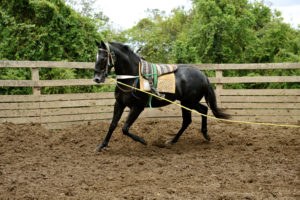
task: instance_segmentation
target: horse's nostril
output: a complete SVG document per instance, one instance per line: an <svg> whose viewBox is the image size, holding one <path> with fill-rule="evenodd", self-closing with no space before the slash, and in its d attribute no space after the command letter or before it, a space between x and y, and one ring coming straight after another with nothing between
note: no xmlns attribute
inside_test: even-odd
<svg viewBox="0 0 300 200"><path fill-rule="evenodd" d="M100 78L99 77L95 77L94 80L97 84L98 83L100 82Z"/></svg>

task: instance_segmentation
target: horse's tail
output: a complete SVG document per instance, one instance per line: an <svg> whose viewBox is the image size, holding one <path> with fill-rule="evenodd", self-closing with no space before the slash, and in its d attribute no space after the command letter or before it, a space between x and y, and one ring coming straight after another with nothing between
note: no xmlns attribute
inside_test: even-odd
<svg viewBox="0 0 300 200"><path fill-rule="evenodd" d="M205 96L205 99L208 105L212 111L215 117L220 118L227 119L231 116L225 113L219 108L217 106L216 96L214 90L214 89L210 83L208 79L207 78L208 82L208 88L207 92Z"/></svg>

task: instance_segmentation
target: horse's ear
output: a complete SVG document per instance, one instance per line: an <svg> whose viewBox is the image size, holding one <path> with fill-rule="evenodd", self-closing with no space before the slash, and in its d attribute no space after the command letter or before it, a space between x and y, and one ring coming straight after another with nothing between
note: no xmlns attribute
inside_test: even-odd
<svg viewBox="0 0 300 200"><path fill-rule="evenodd" d="M100 47L105 48L106 48L106 47L105 43L101 40L101 42Z"/></svg>
<svg viewBox="0 0 300 200"><path fill-rule="evenodd" d="M96 45L100 48L105 48L106 45L105 44L101 39L101 42L95 41Z"/></svg>

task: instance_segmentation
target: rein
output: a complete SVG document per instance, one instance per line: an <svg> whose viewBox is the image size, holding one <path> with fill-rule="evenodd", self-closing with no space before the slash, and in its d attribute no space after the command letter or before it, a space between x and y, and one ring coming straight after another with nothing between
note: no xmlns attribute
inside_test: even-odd
<svg viewBox="0 0 300 200"><path fill-rule="evenodd" d="M126 90L120 87L118 83L120 81L117 81L116 88L117 86L119 90L120 89L123 92L130 93L128 92L133 92L135 87L136 88L137 88L137 84L139 80L140 77L144 77L156 75L157 78L157 74L156 69L155 72L151 74L149 74L141 75L141 73L139 72L139 74L139 75L117 75L116 78L118 80L132 79L136 79L133 84L133 86L134 87L132 88L130 89ZM151 103L152 97L151 95L149 100L150 104L150 108L151 107ZM139 63L139 70L140 71L140 67L141 63L140 61ZM155 83L157 84L157 79L156 79ZM137 97L133 94L133 97L134 95L137 99Z"/></svg>
<svg viewBox="0 0 300 200"><path fill-rule="evenodd" d="M130 89L126 90L122 88L118 85L118 84L117 82L116 87L122 91L122 92L127 93L134 91L132 90L134 89Z"/></svg>
<svg viewBox="0 0 300 200"><path fill-rule="evenodd" d="M136 78L136 79L133 84L133 87L136 88L137 88L137 83L139 80L139 76L124 75L124 77L118 79L130 79ZM131 88L131 89L126 90L120 87L118 83L120 81L117 81L116 87L118 87L121 91L127 93L132 92L135 90ZM133 95L135 96L134 93ZM117 79L119 78L115 78ZM126 77L127 76L129 77Z"/></svg>
<svg viewBox="0 0 300 200"><path fill-rule="evenodd" d="M142 77L153 76L154 74L153 81L154 79L153 85L154 83L154 88L157 88L158 77L157 76L157 68L155 64L152 64L154 72L154 73L143 75L141 73L141 62L139 62L139 74L138 76L130 75L117 75L116 78L117 80L124 79L131 79L136 78L136 79L133 84L133 88L137 88L136 84L138 83L140 77ZM123 89L118 85L118 80L116 86L123 92L129 93L127 92L132 92L132 95L137 98L134 94L134 89L130 88L132 89L127 90ZM150 108L152 108L152 96L149 96L149 98L148 103Z"/></svg>

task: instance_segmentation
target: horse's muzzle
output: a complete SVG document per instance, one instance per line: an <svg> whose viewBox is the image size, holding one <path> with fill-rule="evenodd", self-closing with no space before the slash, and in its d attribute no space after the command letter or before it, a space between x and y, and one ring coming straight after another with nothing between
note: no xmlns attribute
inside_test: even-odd
<svg viewBox="0 0 300 200"><path fill-rule="evenodd" d="M96 75L98 74L95 75L93 80L95 80L93 81L97 83L101 83L105 82L105 76L103 75Z"/></svg>

